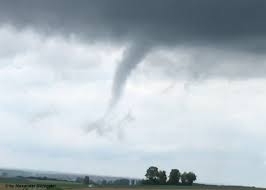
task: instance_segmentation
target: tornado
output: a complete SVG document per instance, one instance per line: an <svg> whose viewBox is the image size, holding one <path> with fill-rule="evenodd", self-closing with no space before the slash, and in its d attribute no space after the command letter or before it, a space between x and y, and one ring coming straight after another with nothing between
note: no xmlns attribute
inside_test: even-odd
<svg viewBox="0 0 266 190"><path fill-rule="evenodd" d="M118 65L116 69L113 81L111 96L111 97L108 108L107 109L107 113L111 111L118 103L122 96L128 79L132 72L141 62L145 57L149 51L151 47L147 44L139 43L141 44L133 44L127 47L123 54L122 60L121 61Z"/></svg>
<svg viewBox="0 0 266 190"><path fill-rule="evenodd" d="M151 49L148 45L148 43L136 43L134 44L130 44L132 45L126 47L125 51L123 53L121 61L118 64L115 73L112 86L111 97L105 113L104 114L100 119L88 125L87 130L87 132L98 129L98 133L100 131L104 131L108 128L107 123L108 123L107 119L111 114L113 110L116 106L120 100L122 96L128 79L134 69L138 66L148 53ZM126 116L127 120L134 120L130 117Z"/></svg>

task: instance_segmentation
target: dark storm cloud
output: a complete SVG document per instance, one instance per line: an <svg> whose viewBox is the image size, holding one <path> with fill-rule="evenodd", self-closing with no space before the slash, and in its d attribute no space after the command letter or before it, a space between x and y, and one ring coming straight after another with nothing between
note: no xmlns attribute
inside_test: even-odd
<svg viewBox="0 0 266 190"><path fill-rule="evenodd" d="M131 72L145 56L153 49L162 47L167 48L179 45L192 46L200 45L214 47L229 48L233 51L246 51L250 53L264 53L266 47L265 43L266 31L265 18L266 20L266 1L260 0L232 0L228 1L220 0L81 0L77 1L71 0L0 0L0 22L3 24L8 24L15 25L18 29L29 27L43 33L50 34L54 33L67 36L73 34L85 39L95 41L111 41L112 43L131 44L128 51L118 67L114 78L113 91L113 101L116 102L122 92L128 76ZM145 44L145 48L141 47Z"/></svg>
<svg viewBox="0 0 266 190"><path fill-rule="evenodd" d="M9 22L21 27L29 26L38 28L41 30L63 32L65 34L76 33L81 35L118 40L137 40L144 39L152 41L155 44L174 44L180 42L192 43L197 41L206 43L214 41L221 41L226 42L231 40L254 39L265 37L266 33L265 19L266 17L266 2L262 0L232 0L228 1L218 0L169 0L165 1L161 0L137 0L133 1L129 0L80 0L78 1L66 0L1 0L0 13L2 23Z"/></svg>

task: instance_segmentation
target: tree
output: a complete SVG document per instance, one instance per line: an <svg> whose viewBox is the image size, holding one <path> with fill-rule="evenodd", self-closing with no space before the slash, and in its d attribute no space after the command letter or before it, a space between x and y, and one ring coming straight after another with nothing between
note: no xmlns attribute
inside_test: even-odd
<svg viewBox="0 0 266 190"><path fill-rule="evenodd" d="M90 182L89 176L85 176L83 180L84 185L85 184L89 184Z"/></svg>
<svg viewBox="0 0 266 190"><path fill-rule="evenodd" d="M158 184L158 174L159 176L158 168L154 166L152 166L148 168L146 174L147 175L145 175L148 180L148 183L151 184Z"/></svg>
<svg viewBox="0 0 266 190"><path fill-rule="evenodd" d="M189 186L190 184L191 186L196 179L196 176L193 172L189 172L188 174L187 172L187 178Z"/></svg>
<svg viewBox="0 0 266 190"><path fill-rule="evenodd" d="M168 184L174 185L178 185L179 183L180 177L181 175L178 169L172 169L169 176Z"/></svg>
<svg viewBox="0 0 266 190"><path fill-rule="evenodd" d="M182 184L187 185L192 185L193 183L196 179L196 175L192 172L187 172L189 173L184 172L181 176L181 178Z"/></svg>
<svg viewBox="0 0 266 190"><path fill-rule="evenodd" d="M184 185L188 184L187 175L186 171L185 173L184 171L181 176L181 181L183 185Z"/></svg>
<svg viewBox="0 0 266 190"><path fill-rule="evenodd" d="M158 180L160 185L162 185L166 184L167 180L166 172L164 171L159 171L158 174Z"/></svg>

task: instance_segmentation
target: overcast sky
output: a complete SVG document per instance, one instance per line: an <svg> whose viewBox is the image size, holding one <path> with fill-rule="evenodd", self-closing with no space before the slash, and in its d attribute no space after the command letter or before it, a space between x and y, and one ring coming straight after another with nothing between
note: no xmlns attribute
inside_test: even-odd
<svg viewBox="0 0 266 190"><path fill-rule="evenodd" d="M183 171L194 171L198 177L198 182L226 184L266 186L266 124L266 53L266 0L233 0L229 1L217 0L130 0L81 0L77 1L65 0L0 0L0 163L0 167L34 169L117 176L143 177L147 168L154 165L169 172L171 168L177 168Z"/></svg>

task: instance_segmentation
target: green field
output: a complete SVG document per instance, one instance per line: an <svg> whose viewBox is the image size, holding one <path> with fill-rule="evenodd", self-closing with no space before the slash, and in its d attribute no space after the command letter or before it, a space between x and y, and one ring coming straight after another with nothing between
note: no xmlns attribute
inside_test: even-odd
<svg viewBox="0 0 266 190"><path fill-rule="evenodd" d="M203 190L266 190L266 188L245 187L239 186L223 186L209 185L195 184L192 186L175 186L167 185L159 186L161 185L151 186L147 185L143 186L144 185L134 186L104 186L98 187L88 188L88 186L80 183L66 181L50 180L39 180L35 179L19 178L0 178L0 190L5 190L5 184L39 184L56 185L56 189L71 189L76 190L80 189L85 190L85 189L90 190L97 190L101 189L110 190L117 190L115 189L124 190L136 189L141 190L153 189L160 190L168 189L189 190L189 189L196 190L194 189ZM23 189L21 188L16 188L21 190Z"/></svg>
<svg viewBox="0 0 266 190"><path fill-rule="evenodd" d="M41 180L35 179L17 178L0 178L0 183L2 188L0 188L1 190L4 188L5 184L45 184L49 185L51 184L56 185L57 188L68 189L74 189L86 188L87 186L83 184L79 183L65 181L51 180Z"/></svg>

